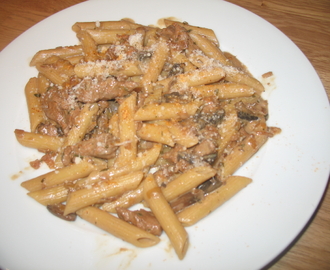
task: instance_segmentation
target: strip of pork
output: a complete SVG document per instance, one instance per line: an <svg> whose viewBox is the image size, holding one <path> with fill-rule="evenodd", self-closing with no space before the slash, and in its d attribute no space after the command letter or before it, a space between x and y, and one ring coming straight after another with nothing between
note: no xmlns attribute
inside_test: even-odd
<svg viewBox="0 0 330 270"><path fill-rule="evenodd" d="M98 134L87 140L83 141L71 146L65 147L63 155L62 159L64 165L70 165L76 156L89 156L106 159L110 159L115 157L116 151L118 149L117 140L115 137L108 133L101 133L103 134Z"/></svg>
<svg viewBox="0 0 330 270"><path fill-rule="evenodd" d="M119 218L124 220L150 233L155 235L160 236L162 232L162 230L161 226L156 218L153 214L152 212L142 209L134 211L131 211L125 208L121 207L117 207L116 210Z"/></svg>
<svg viewBox="0 0 330 270"><path fill-rule="evenodd" d="M105 79L101 77L97 78L85 77L80 83L73 88L75 94L78 101L86 103L91 103L96 102L102 100L110 100L115 98L124 96L130 93L135 88L139 87L138 83L131 81L120 81L112 77L109 77Z"/></svg>
<svg viewBox="0 0 330 270"><path fill-rule="evenodd" d="M78 106L79 105L72 101L72 97L69 93L68 89L61 89L57 87L51 87L46 93L41 96L41 102L42 108L48 118L56 122L61 127L62 131L66 134L70 129L73 123L73 119L79 114L80 110Z"/></svg>

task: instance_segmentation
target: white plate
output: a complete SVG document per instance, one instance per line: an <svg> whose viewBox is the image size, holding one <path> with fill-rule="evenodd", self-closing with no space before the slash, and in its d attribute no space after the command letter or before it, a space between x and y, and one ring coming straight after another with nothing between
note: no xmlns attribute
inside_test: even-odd
<svg viewBox="0 0 330 270"><path fill-rule="evenodd" d="M329 173L330 147L329 103L323 87L314 69L299 49L282 33L263 19L237 6L218 0L195 1L187 0L145 1L123 0L97 0L85 2L62 11L50 17L28 30L1 52L0 57L1 120L2 132L1 140L0 223L0 267L15 270L127 269L258 269L266 265L286 248L304 227L317 207L326 185ZM269 125L279 126L283 130L282 134L271 139L267 144L239 173L253 178L254 182L235 197L197 225L188 228L191 243L186 258L179 262L165 235L158 246L148 249L138 249L107 234L80 220L73 223L66 222L54 217L43 207L26 195L26 190L20 187L21 182L42 173L28 168L28 162L36 158L35 151L20 146L15 140L13 130L17 128L28 130L29 126L23 88L29 77L37 75L36 70L28 66L29 60L39 50L64 45L76 44L77 40L71 27L75 21L117 20L126 17L142 24L156 24L158 19L171 16L198 25L214 29L219 38L222 49L237 54L258 79L262 74L271 70L276 75L275 86L267 90L270 113Z"/></svg>

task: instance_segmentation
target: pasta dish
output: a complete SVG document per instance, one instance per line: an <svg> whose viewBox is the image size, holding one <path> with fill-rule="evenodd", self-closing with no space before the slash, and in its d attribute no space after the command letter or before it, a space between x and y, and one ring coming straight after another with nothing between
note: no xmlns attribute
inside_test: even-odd
<svg viewBox="0 0 330 270"><path fill-rule="evenodd" d="M233 54L222 51L217 38L213 30L167 19L164 28L141 25L125 19L118 21L77 22L72 27L80 44L42 50L35 54L30 64L37 69L38 75L27 82L25 90L30 122L30 131L15 129L16 138L21 145L33 148L44 154L41 158L30 163L37 170L43 162L50 168L50 172L25 181L21 185L28 191L28 195L43 205L54 215L68 221L74 221L78 216L117 237L138 247L150 247L159 243L161 233L166 233L179 259L183 259L189 246L189 238L185 227L196 224L253 181L249 178L234 173L263 146L267 140L280 132L280 128L267 126L268 104L262 97L264 87ZM264 77L273 75L269 71Z"/></svg>

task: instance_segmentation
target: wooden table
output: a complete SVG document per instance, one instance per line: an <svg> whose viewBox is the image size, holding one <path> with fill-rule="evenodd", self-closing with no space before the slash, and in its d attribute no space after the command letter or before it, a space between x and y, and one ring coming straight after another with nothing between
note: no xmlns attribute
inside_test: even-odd
<svg viewBox="0 0 330 270"><path fill-rule="evenodd" d="M228 0L231 2L249 10L262 17L277 27L293 40L309 59L318 73L323 83L329 98L330 96L330 0ZM277 270L284 270L295 269L299 270L324 269L330 269L330 189L328 187L321 204L317 212L306 229L300 236L276 261L271 263L266 269ZM43 19L63 9L78 3L83 2L82 0L49 0L45 1L37 0L0 0L0 51L20 34Z"/></svg>

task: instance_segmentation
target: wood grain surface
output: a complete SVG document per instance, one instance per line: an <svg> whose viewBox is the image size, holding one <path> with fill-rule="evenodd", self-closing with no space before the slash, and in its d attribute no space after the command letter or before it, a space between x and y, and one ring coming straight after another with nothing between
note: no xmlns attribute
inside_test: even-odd
<svg viewBox="0 0 330 270"><path fill-rule="evenodd" d="M260 16L277 27L285 34L300 48L310 61L319 75L322 81L329 98L330 96L330 0L228 0L228 2L238 5ZM328 187L324 195L324 197L317 211L306 228L288 248L275 260L265 267L265 269L277 270L326 270L330 269L330 191ZM0 0L0 51L14 39L26 30L43 19L59 11L83 1L78 0Z"/></svg>

